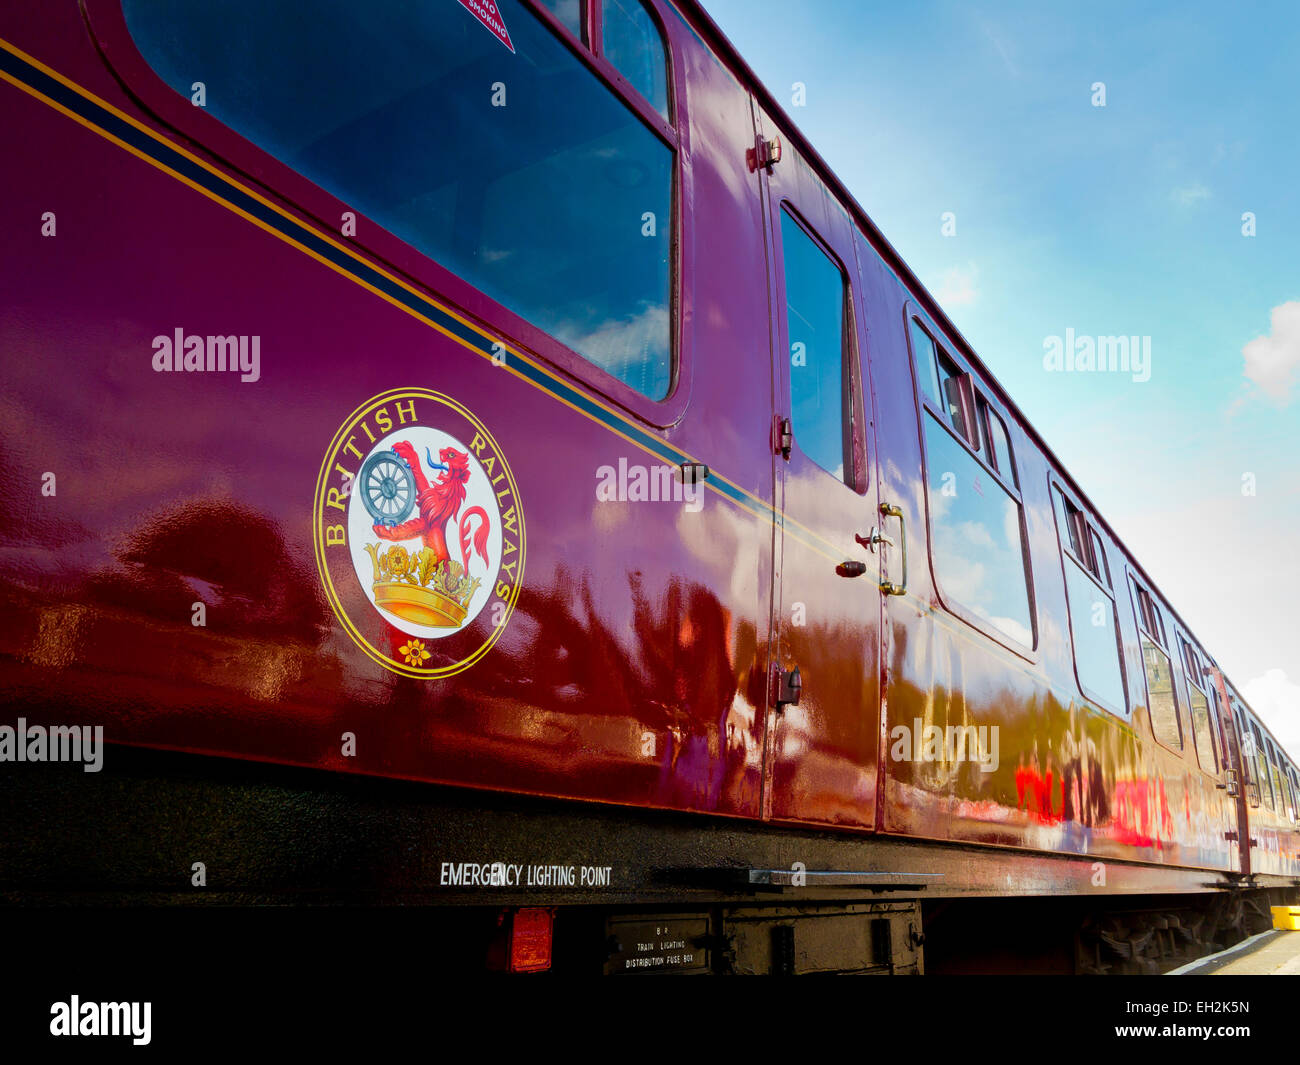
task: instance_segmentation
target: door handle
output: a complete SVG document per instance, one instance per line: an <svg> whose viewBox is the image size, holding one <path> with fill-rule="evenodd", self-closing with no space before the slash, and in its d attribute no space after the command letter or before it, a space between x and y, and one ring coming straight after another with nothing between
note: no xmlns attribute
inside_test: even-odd
<svg viewBox="0 0 1300 1065"><path fill-rule="evenodd" d="M900 596L905 593L907 582L907 544L904 512L898 507L892 504L882 502L879 506L879 510L884 518L897 517L900 523L900 535L902 555L902 578L901 583L897 584L887 580L880 580L880 588L887 596ZM873 537L879 535L877 542L887 543L893 547L893 541L882 534L877 534L873 529Z"/></svg>

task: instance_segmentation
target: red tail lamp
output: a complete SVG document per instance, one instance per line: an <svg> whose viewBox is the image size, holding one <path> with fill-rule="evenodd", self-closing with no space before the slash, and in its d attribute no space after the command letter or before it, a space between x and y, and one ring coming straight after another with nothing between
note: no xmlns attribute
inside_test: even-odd
<svg viewBox="0 0 1300 1065"><path fill-rule="evenodd" d="M554 914L554 909L533 907L503 910L498 916L498 929L488 953L488 969L516 973L549 971L551 964Z"/></svg>

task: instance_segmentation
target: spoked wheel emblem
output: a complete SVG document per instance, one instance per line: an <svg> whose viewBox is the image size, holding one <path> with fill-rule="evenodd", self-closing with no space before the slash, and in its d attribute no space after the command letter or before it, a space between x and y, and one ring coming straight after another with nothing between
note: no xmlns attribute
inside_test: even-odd
<svg viewBox="0 0 1300 1065"><path fill-rule="evenodd" d="M360 473L362 500L365 507L377 524L391 527L405 521L414 510L416 498L414 479L406 462L394 450L374 453L364 464Z"/></svg>

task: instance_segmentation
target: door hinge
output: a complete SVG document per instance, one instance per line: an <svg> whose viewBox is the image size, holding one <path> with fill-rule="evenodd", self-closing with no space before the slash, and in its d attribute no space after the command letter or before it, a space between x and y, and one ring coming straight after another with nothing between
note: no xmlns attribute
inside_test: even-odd
<svg viewBox="0 0 1300 1065"><path fill-rule="evenodd" d="M787 671L779 667L774 672L775 687L774 702L778 710L782 709L784 705L799 705L802 687L801 674L798 665Z"/></svg>
<svg viewBox="0 0 1300 1065"><path fill-rule="evenodd" d="M768 139L756 135L754 147L748 150L747 159L751 173L763 167L770 175L774 165L780 161L782 156L782 144L779 135Z"/></svg>
<svg viewBox="0 0 1300 1065"><path fill-rule="evenodd" d="M775 420L774 443L774 450L786 460L790 460L793 443L793 434L791 420L778 415Z"/></svg>

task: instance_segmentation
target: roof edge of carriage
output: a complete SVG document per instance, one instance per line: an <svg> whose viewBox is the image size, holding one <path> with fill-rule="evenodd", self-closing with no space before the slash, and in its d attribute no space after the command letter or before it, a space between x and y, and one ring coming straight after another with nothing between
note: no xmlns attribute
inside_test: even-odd
<svg viewBox="0 0 1300 1065"><path fill-rule="evenodd" d="M981 373L1057 473L1070 485L1124 553L1130 566L1156 594L1211 665L1222 672L1228 689L1244 706L1250 707L1215 658L1126 544L980 356L849 189L844 184L698 0L665 0L737 79L754 93L762 106L775 119L853 219L879 255L917 297L919 303L961 350L964 357ZM1257 712L1250 711L1280 751L1285 749ZM1300 766L1300 753L1291 760Z"/></svg>

